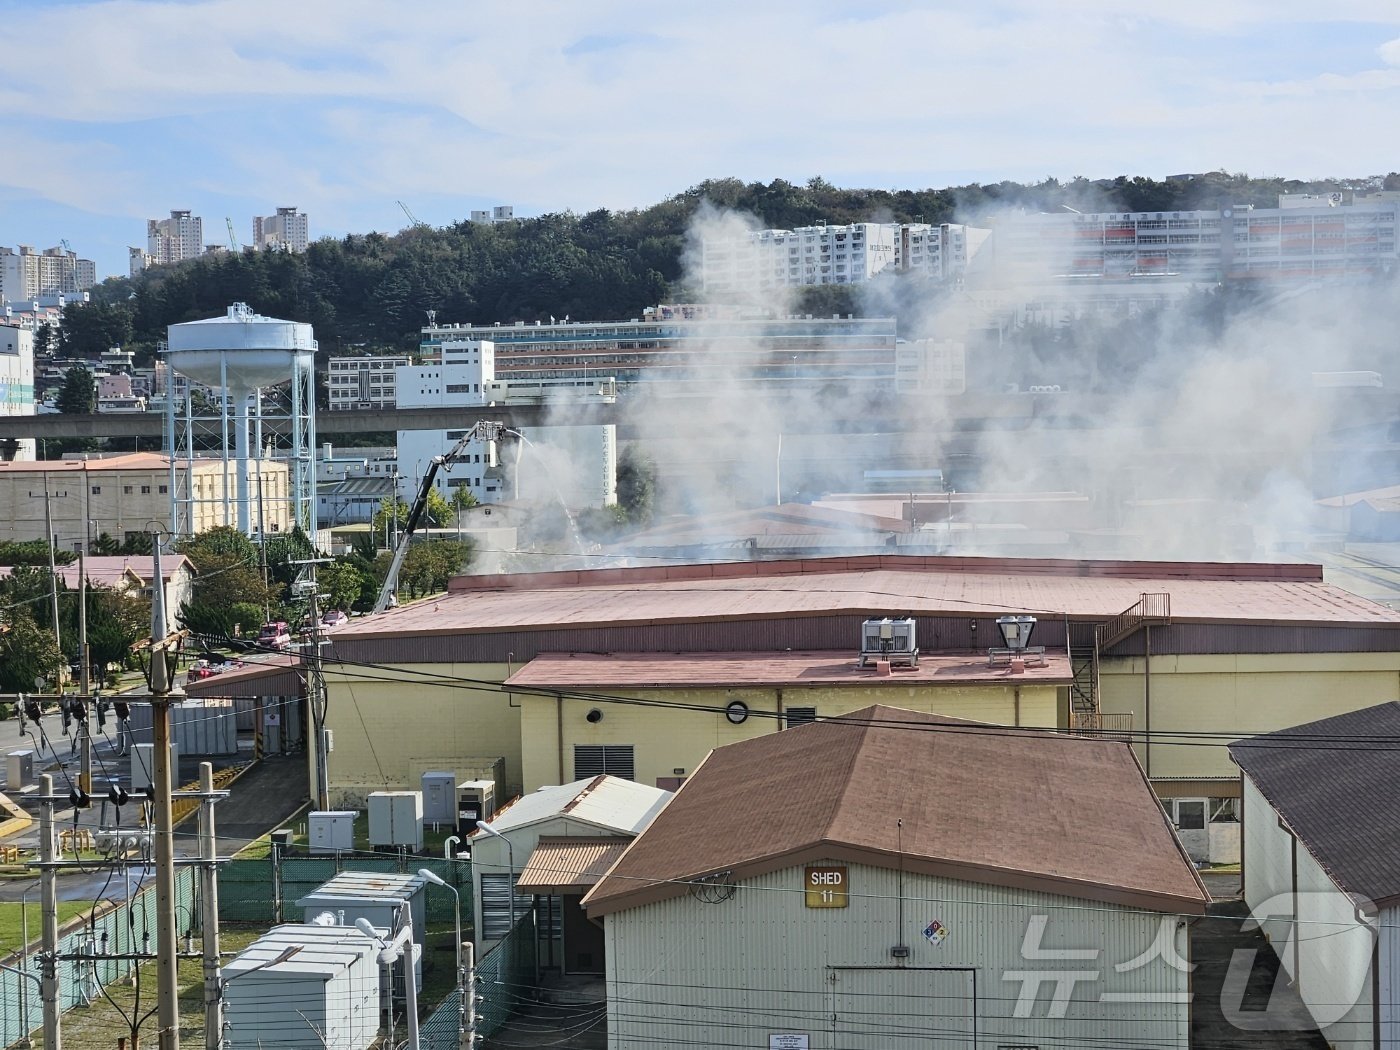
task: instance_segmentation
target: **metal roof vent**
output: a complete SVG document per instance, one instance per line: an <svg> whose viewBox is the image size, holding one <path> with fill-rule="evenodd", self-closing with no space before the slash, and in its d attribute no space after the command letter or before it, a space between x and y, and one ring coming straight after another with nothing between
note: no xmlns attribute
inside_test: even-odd
<svg viewBox="0 0 1400 1050"><path fill-rule="evenodd" d="M914 668L918 666L919 650L916 643L916 624L912 617L887 618L870 619L863 622L861 630L861 644L859 666L865 668L873 661Z"/></svg>
<svg viewBox="0 0 1400 1050"><path fill-rule="evenodd" d="M1046 666L1045 646L1030 646L1029 642L1037 621L1034 616L1022 614L999 617L996 622L1005 644L1001 647L988 648L988 666L1009 666L1012 673L1022 673L1027 666Z"/></svg>

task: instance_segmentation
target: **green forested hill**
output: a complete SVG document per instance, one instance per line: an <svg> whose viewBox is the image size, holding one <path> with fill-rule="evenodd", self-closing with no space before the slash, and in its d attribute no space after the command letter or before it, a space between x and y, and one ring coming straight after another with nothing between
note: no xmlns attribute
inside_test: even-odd
<svg viewBox="0 0 1400 1050"><path fill-rule="evenodd" d="M652 207L629 211L552 214L502 225L415 226L391 235L369 233L316 241L306 254L218 254L170 267L157 267L134 279L111 278L93 292L93 304L67 310L62 343L66 352L87 356L119 343L150 352L169 324L220 314L234 301L243 301L265 314L314 324L323 353L412 348L431 308L440 322L482 323L544 320L551 316L593 320L639 316L642 308L680 294L686 228L702 201L752 214L767 227L862 221L974 221L991 209L1160 210L1215 206L1227 202L1272 206L1279 192L1315 192L1368 184L1367 180L1304 182L1213 173L1194 178L1161 181L1123 176L1115 180L992 184L921 190L840 189L818 178L801 187L778 179L768 184L728 179L707 181ZM1390 175L1383 184L1400 188L1400 175Z"/></svg>

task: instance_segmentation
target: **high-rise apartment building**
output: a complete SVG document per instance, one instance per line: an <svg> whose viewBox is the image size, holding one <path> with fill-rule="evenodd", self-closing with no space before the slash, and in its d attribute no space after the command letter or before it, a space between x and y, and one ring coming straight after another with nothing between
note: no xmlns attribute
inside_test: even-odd
<svg viewBox="0 0 1400 1050"><path fill-rule="evenodd" d="M253 246L259 250L278 250L299 253L305 252L309 245L309 216L299 212L295 206L278 207L274 216L255 216L253 222Z"/></svg>
<svg viewBox="0 0 1400 1050"><path fill-rule="evenodd" d="M80 259L74 251L59 247L36 251L32 246L20 245L17 250L0 246L0 301L25 302L61 295L69 295L90 289L96 282L95 264L92 260Z"/></svg>
<svg viewBox="0 0 1400 1050"><path fill-rule="evenodd" d="M168 219L147 221L147 231L146 264L157 265L171 264L199 256L204 247L202 220L187 210L182 211L172 210ZM136 259L133 251L132 266L135 273Z"/></svg>
<svg viewBox="0 0 1400 1050"><path fill-rule="evenodd" d="M714 237L703 240L701 255L701 283L706 294L717 295L760 292L786 286L806 286L861 283L885 272L914 273L940 281L961 274L989 234L987 230L957 224L893 223L854 223L847 225L821 225L791 229L756 230L737 237Z"/></svg>

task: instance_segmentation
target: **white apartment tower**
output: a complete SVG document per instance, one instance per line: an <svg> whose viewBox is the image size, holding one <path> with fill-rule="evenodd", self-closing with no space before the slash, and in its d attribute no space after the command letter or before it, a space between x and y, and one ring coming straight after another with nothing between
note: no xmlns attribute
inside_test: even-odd
<svg viewBox="0 0 1400 1050"><path fill-rule="evenodd" d="M192 216L190 211L172 210L168 219L147 221L147 234L146 263L153 265L171 264L199 256L203 250L204 244L201 217Z"/></svg>
<svg viewBox="0 0 1400 1050"><path fill-rule="evenodd" d="M255 216L253 222L253 246L259 250L277 250L304 253L309 245L309 216L299 212L295 206L278 207L274 216Z"/></svg>
<svg viewBox="0 0 1400 1050"><path fill-rule="evenodd" d="M753 231L739 238L707 238L702 245L702 284L707 293L729 294L782 287L861 283L885 272L906 272L941 281L961 274L990 231L955 224L897 223L854 223Z"/></svg>
<svg viewBox="0 0 1400 1050"><path fill-rule="evenodd" d="M81 259L73 251L58 247L36 251L32 246L20 245L17 251L0 246L0 301L25 302L88 290L96 283L95 262Z"/></svg>

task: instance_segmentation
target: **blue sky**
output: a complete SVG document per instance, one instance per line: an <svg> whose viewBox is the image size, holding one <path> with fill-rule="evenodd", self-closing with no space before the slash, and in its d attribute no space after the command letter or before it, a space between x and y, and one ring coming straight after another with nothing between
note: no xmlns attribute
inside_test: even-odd
<svg viewBox="0 0 1400 1050"><path fill-rule="evenodd" d="M1393 0L1185 0L1152 6L1112 0L987 0L977 3L834 0L712 0L702 3L417 0L404 4L370 0L69 0L0 0L6 43L0 69L0 244L50 246L65 237L104 274L126 272L126 246L144 243L144 220L185 207L204 217L206 242L226 242L226 215L242 242L251 239L251 217L292 203L310 214L313 236L401 228L400 199L424 222L448 224L475 208L510 202L520 214L647 205L709 177L804 181L815 174L841 185L924 187L965 182L1226 169L1298 177L1369 175L1400 169L1393 136L1400 107L1400 5Z"/></svg>

